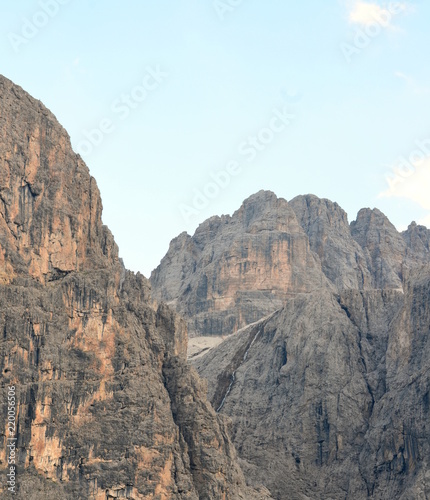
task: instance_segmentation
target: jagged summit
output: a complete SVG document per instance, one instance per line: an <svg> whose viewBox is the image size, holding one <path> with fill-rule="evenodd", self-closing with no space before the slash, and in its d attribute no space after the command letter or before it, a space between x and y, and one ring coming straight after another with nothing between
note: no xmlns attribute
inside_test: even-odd
<svg viewBox="0 0 430 500"><path fill-rule="evenodd" d="M261 190L251 195L243 201L242 206L244 207L252 205L262 206L269 205L269 206L275 204L279 199L275 193L269 190Z"/></svg>
<svg viewBox="0 0 430 500"><path fill-rule="evenodd" d="M280 307L289 295L324 287L331 288L331 284L324 275L317 257L310 248L309 239L299 223L292 206L285 200L268 191L261 191L246 200L232 216L213 217L201 224L194 235L173 240L168 252L151 276L152 287L157 298L172 304L187 318L190 334L225 334L257 320Z"/></svg>
<svg viewBox="0 0 430 500"><path fill-rule="evenodd" d="M361 209L356 220L349 224L346 212L336 203L310 194L296 197L290 201L277 197L273 192L262 190L246 199L232 216L212 217L200 225L193 236L186 235L172 241L168 252L150 277L155 297L171 304L186 317L191 335L221 335L230 333L269 314L279 308L289 296L322 288L333 290L356 289L360 290L386 288L402 290L404 278L413 267L429 262L430 232L412 227L401 235L379 209Z"/></svg>
<svg viewBox="0 0 430 500"><path fill-rule="evenodd" d="M186 253L168 254L176 263L186 258L190 265L181 268L181 278L166 275L163 262L151 278L155 288L162 282L164 295L172 292L171 283L183 282L179 293L170 295L172 303L198 335L232 333L213 347L203 337L200 349L190 360L208 383L208 394L214 408L233 419L232 435L246 476L250 482L263 482L275 498L411 500L430 497L428 477L430 442L429 422L430 358L430 230L412 223L405 232L399 233L379 209L362 209L350 225L344 210L337 204L312 195L298 196L289 202L269 196L271 209L266 211L259 195L247 200L231 219L237 233L231 236L223 227L207 235L206 244L196 253L191 236ZM316 278L305 282L278 279L289 274ZM235 318L230 324L220 322L225 317ZM250 253L249 248L261 248L260 252ZM271 291L271 302L262 290ZM259 282L254 277L262 275L265 281ZM311 260L304 264L303 255Z"/></svg>

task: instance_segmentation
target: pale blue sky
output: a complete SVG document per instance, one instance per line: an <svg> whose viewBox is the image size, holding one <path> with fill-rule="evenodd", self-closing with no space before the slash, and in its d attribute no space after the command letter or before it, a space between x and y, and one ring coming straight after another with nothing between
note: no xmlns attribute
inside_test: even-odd
<svg viewBox="0 0 430 500"><path fill-rule="evenodd" d="M429 140L422 157L430 155L430 4L424 1L384 2L345 0L158 0L60 0L24 0L3 2L0 23L0 72L45 103L69 132L75 150L81 152L101 190L104 206L103 220L112 229L127 267L148 276L166 252L170 240L184 230L193 233L198 224L213 214L233 213L245 198L260 189L270 189L288 200L299 194L311 193L337 201L353 221L360 207L378 207L401 229L414 219L430 225L429 181L430 161L410 164L395 176L393 168L417 150L416 141ZM101 127L106 131L92 134L101 143L96 146L85 142L85 133ZM222 187L214 187L211 173L224 181ZM236 174L225 183L227 166ZM392 186L387 185L386 174L392 171ZM207 201L196 200L196 192L203 193ZM155 72L158 83L150 74Z"/></svg>

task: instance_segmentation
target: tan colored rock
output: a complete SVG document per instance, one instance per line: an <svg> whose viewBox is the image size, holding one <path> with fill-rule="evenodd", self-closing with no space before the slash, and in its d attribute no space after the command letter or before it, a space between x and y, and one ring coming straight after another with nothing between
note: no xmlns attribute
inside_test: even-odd
<svg viewBox="0 0 430 500"><path fill-rule="evenodd" d="M9 265L16 271L25 271L43 283L69 272L90 269L96 264L100 267L106 267L118 261L117 248L109 231L101 222L102 205L96 182L88 173L88 169L80 158L71 151L69 135L57 122L55 118L40 102L33 100L19 87L2 77L0 81L0 171L0 225L2 240L2 252L7 252Z"/></svg>
<svg viewBox="0 0 430 500"><path fill-rule="evenodd" d="M151 276L151 281L155 297L171 305L188 319L190 335L217 335L228 334L271 313L282 306L286 298L294 294L331 286L322 272L320 263L310 248L308 238L299 224L293 211L285 200L279 199L271 192L261 191L245 201L240 209L231 216L214 217L200 225L193 237L183 233L172 241L168 252Z"/></svg>
<svg viewBox="0 0 430 500"><path fill-rule="evenodd" d="M17 495L6 492L7 457L7 405L1 405L0 466L0 491L2 499L15 498L25 500L91 499L106 500L114 498L145 499L267 499L269 494L247 488L222 416L216 414L206 399L205 386L186 363L187 335L185 322L164 305L159 305L151 299L149 283L143 276L126 271L119 259L113 238L101 219L102 205L96 183L79 157L73 153L66 133L46 108L8 80L0 76L0 332L1 400L7 401L7 387L16 386Z"/></svg>

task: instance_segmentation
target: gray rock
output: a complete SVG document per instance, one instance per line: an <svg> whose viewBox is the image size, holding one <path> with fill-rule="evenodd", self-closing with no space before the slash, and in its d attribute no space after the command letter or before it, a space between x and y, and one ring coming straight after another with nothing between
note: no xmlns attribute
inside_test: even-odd
<svg viewBox="0 0 430 500"><path fill-rule="evenodd" d="M261 191L245 201L239 210L231 216L213 217L199 226L192 238L184 232L171 242L168 252L151 276L151 282L154 295L157 299L165 301L187 318L190 335L219 335L230 333L271 313L282 306L286 298L294 294L331 286L321 270L321 264L310 247L308 238L298 222L293 210L285 200L277 198L272 192Z"/></svg>
<svg viewBox="0 0 430 500"><path fill-rule="evenodd" d="M401 235L380 210L362 209L355 220L349 225L346 213L337 203L311 195L299 196L288 202L268 191L261 191L246 200L240 209L231 216L212 217L200 225L193 236L183 233L173 240L167 253L151 276L152 289L156 298L169 304L186 319L192 336L229 334L268 315L281 307L287 299L295 294L323 289L338 290L402 289L403 282L414 268L430 262L430 231L421 226L412 225Z"/></svg>
<svg viewBox="0 0 430 500"><path fill-rule="evenodd" d="M301 225L308 236L311 248L318 256L321 261L323 272L340 291L345 288L360 289L373 288L372 276L367 266L365 254L362 249L352 237L346 213L338 204L325 199L320 199L312 195L295 197L290 203Z"/></svg>
<svg viewBox="0 0 430 500"><path fill-rule="evenodd" d="M407 246L405 241L385 215L377 209L363 209L358 213L356 221L351 223L351 233L353 237L363 249L367 259L368 267L372 272L374 284L374 288L388 288L401 289L403 276L402 273L405 254Z"/></svg>
<svg viewBox="0 0 430 500"><path fill-rule="evenodd" d="M330 292L318 292L303 294L288 300L284 308L258 324L230 338L195 362L198 372L208 380L208 393L214 407L233 419L233 440L243 463L243 467L249 481L263 482L275 498L362 499L368 496L367 477L363 475L360 455L364 446L374 408L386 392L385 357L389 333L389 325L401 307L404 295L395 291L352 291L338 297Z"/></svg>
<svg viewBox="0 0 430 500"><path fill-rule="evenodd" d="M306 290L290 288L282 307L231 336L208 352L192 360L199 373L208 380L208 395L215 409L233 420L233 437L248 483L264 483L276 499L424 499L430 496L430 476L428 462L430 438L429 425L430 347L428 342L430 330L430 272L429 267L430 230L412 223L401 235L379 210L362 209L350 226L344 211L337 204L309 195L276 204L271 194L266 194L273 217L284 217L279 207L293 209L296 219L309 241L310 252L327 279L323 287L310 285ZM246 210L271 231L273 227L260 212L262 192L245 202ZM213 247L216 237L202 224L202 252ZM188 282L199 280L201 269L198 265L182 278ZM171 299L179 310L184 306L182 295L171 295ZM183 309L189 321L193 321L192 309ZM168 294L169 282L162 279L164 289ZM162 264L157 271L159 278L165 271ZM292 267L301 262L291 259ZM214 333L202 328L199 333ZM258 264L265 267L265 259Z"/></svg>

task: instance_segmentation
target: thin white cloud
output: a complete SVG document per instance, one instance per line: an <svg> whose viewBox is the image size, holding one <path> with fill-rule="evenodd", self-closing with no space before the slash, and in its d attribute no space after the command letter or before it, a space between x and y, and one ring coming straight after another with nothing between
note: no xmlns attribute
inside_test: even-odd
<svg viewBox="0 0 430 500"><path fill-rule="evenodd" d="M392 182L387 190L380 193L378 197L394 197L407 199L416 203L424 209L429 211L429 214L419 221L422 224L430 227L430 199L429 195L430 187L430 158L426 158L426 159L414 164L414 171L403 177L398 176L397 182Z"/></svg>
<svg viewBox="0 0 430 500"><path fill-rule="evenodd" d="M430 92L430 87L422 85L419 83L412 77L403 73L398 71L399 72L395 72L395 76L405 81L407 85L414 93L419 94L429 94Z"/></svg>
<svg viewBox="0 0 430 500"><path fill-rule="evenodd" d="M378 4L369 3L361 1L356 1L353 7L349 14L349 21L354 24L359 24L363 26L366 26L376 21L374 20L380 18L389 14L388 10L381 8Z"/></svg>

